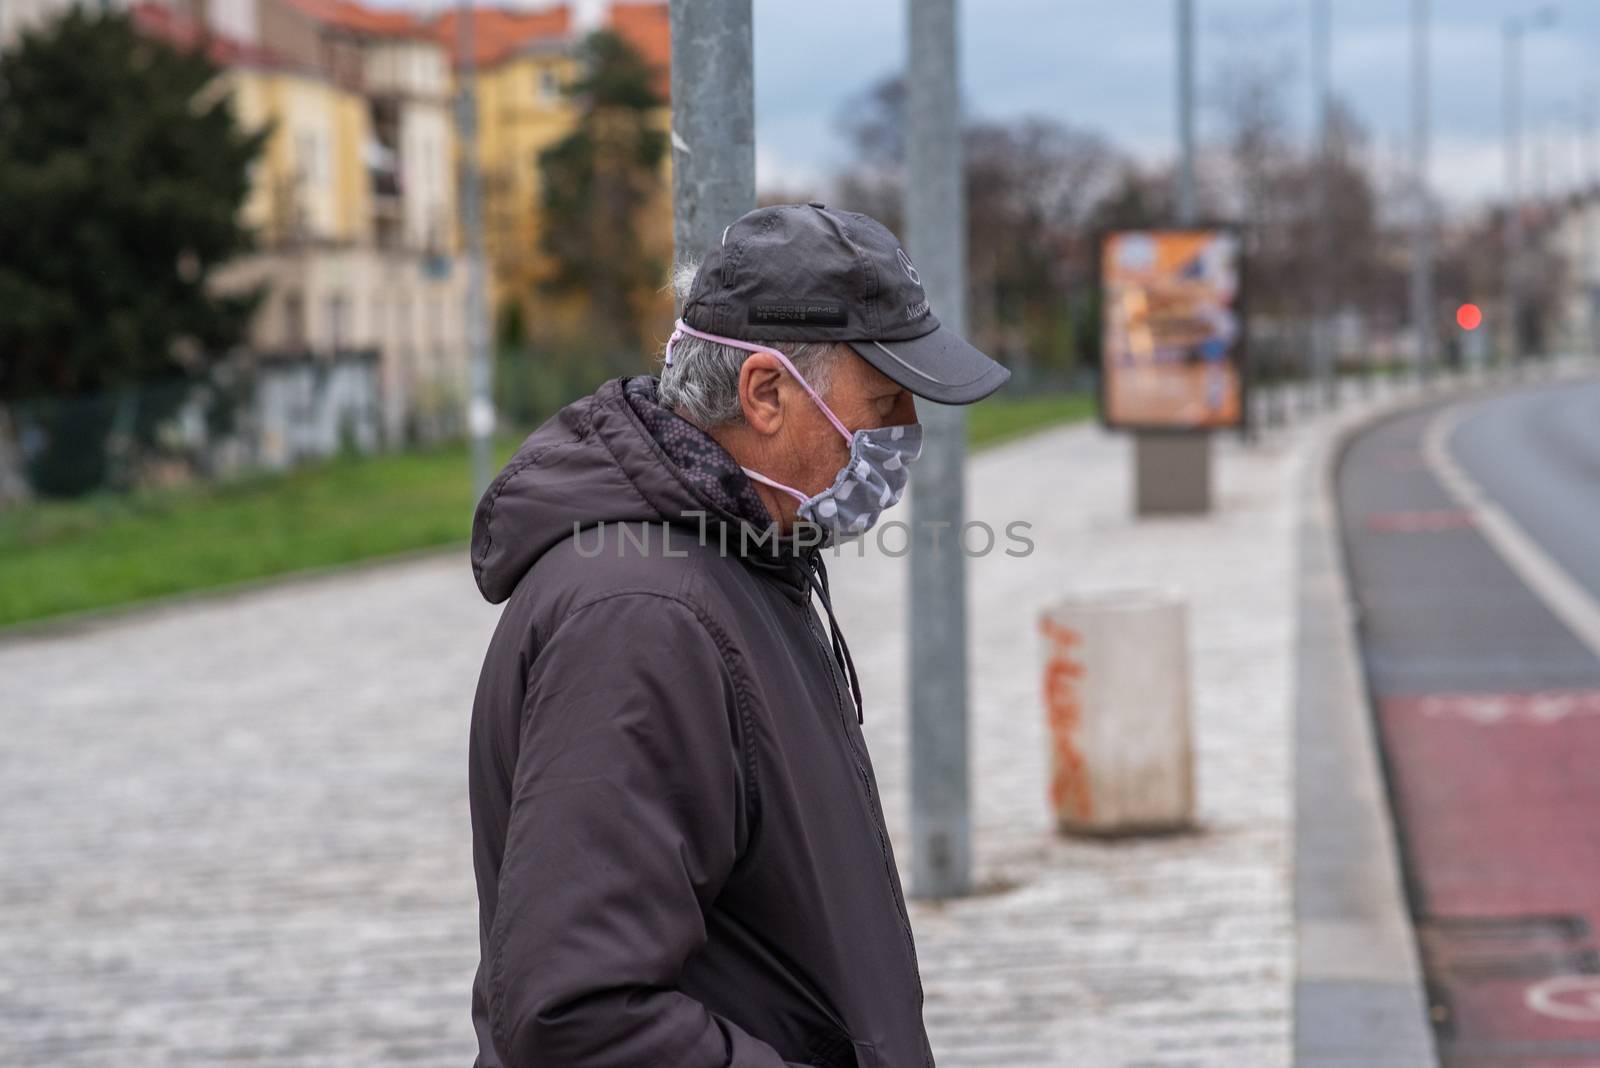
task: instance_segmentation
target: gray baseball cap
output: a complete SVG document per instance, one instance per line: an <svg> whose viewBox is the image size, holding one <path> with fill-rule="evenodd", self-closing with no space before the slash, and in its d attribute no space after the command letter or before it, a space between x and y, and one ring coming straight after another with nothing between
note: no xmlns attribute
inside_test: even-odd
<svg viewBox="0 0 1600 1068"><path fill-rule="evenodd" d="M864 214L834 210L815 202L759 208L731 223L699 268L681 318L696 330L747 341L844 342L871 365L915 395L945 404L968 404L988 396L1008 380L1010 372L940 323L929 306L917 269L891 230Z"/></svg>

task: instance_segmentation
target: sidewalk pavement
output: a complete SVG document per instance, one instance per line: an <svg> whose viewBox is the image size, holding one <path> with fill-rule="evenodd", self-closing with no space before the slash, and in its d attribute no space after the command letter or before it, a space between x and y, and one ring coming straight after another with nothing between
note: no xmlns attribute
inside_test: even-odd
<svg viewBox="0 0 1600 1068"><path fill-rule="evenodd" d="M467 719L477 668L498 611L478 600L463 554L452 553L0 641L0 1060L3 1064L234 1065L465 1064L472 1053L467 997L477 950L464 778ZM969 468L969 514L997 525L1027 520L1037 551L1022 560L998 552L970 563L976 897L942 905L912 902L931 1038L940 1066L1283 1065L1290 1063L1294 948L1291 865L1296 490L1304 462L1332 425L1324 418L1274 432L1252 447L1219 435L1214 516L1135 523L1129 518L1131 443L1089 425L1057 430L979 454ZM1199 826L1191 835L1109 842L1067 840L1054 834L1046 803L1047 761L1037 616L1046 603L1073 590L1155 586L1179 589L1190 602ZM864 682L867 731L902 872L911 870L906 811L905 562L871 550L831 562L839 612Z"/></svg>
<svg viewBox="0 0 1600 1068"><path fill-rule="evenodd" d="M1131 520L1131 440L1086 426L1046 434L978 456L969 474L969 513L1001 526L1018 518L1031 523L1037 552L1022 560L998 554L970 561L974 843L978 881L1009 888L941 907L914 902L913 924L923 965L929 1033L941 1066L1280 1065L1289 1063L1292 980L1290 733L1294 627L1292 526L1298 438L1276 436L1247 449L1231 436L1216 439L1216 514L1206 519ZM1072 591L1133 587L1174 588L1190 601L1199 830L1192 835L1112 842L1068 840L1054 834L1047 799L1049 747L1041 698L1042 656L1037 620L1045 605ZM864 682L868 732L903 873L911 868L906 834L904 566L871 557L847 561L882 584L878 598L840 597L845 633L867 635L873 619L892 621L875 646L856 653ZM855 594L869 583L838 566L834 588Z"/></svg>

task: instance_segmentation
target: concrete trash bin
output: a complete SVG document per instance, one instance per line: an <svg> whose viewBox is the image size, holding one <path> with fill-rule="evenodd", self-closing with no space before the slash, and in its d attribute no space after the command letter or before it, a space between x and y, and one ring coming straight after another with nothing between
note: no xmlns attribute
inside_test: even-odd
<svg viewBox="0 0 1600 1068"><path fill-rule="evenodd" d="M1191 826L1194 807L1193 764L1186 604L1175 595L1146 591L1121 591L1072 596L1046 609L1039 621L1044 640L1043 692L1052 753L1050 798L1059 829L1069 833L1104 835L1163 832Z"/></svg>

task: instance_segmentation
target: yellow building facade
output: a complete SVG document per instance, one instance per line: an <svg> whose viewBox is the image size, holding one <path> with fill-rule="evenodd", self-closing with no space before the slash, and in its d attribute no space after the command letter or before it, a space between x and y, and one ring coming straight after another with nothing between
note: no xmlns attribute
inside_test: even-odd
<svg viewBox="0 0 1600 1068"><path fill-rule="evenodd" d="M531 13L481 7L474 19L478 124L478 160L484 199L485 251L491 283L491 304L498 324L515 305L527 334L572 336L588 328L590 311L583 295L556 297L540 286L551 271L540 242L543 223L541 154L573 131L579 116L566 90L581 73L575 53L580 37L565 5ZM665 4L613 4L607 21L650 62L658 65L667 53ZM670 262L672 247L670 151L663 158L659 196L635 219L618 222L636 227L647 254L664 266ZM647 322L670 321L672 296L664 289L658 300L641 310ZM434 22L439 41L457 42L458 27L451 15ZM664 136L670 128L670 109L665 106L651 119ZM458 79L461 68L460 43L455 43ZM623 26L615 17L625 8L629 17ZM667 79L662 69L658 88L665 94Z"/></svg>
<svg viewBox="0 0 1600 1068"><path fill-rule="evenodd" d="M539 296L539 284L547 268L540 250L542 184L540 154L567 136L574 127L577 115L563 89L577 74L575 62L563 45L513 56L478 74L478 97L480 118L479 161L484 193L485 249L492 281L492 307L500 309L519 301L525 323L558 318L563 326L573 327L582 307Z"/></svg>
<svg viewBox="0 0 1600 1068"><path fill-rule="evenodd" d="M314 75L297 72L234 67L226 75L237 117L246 128L272 130L254 170L244 213L245 220L269 246L293 240L356 242L371 238L372 197L361 147L373 141L365 99Z"/></svg>
<svg viewBox="0 0 1600 1068"><path fill-rule="evenodd" d="M462 424L466 383L464 264L455 253L459 239L449 53L411 16L377 12L324 0L256 0L254 38L230 43L223 78L237 116L245 127L271 131L253 170L243 216L257 235L257 251L229 266L218 280L223 287L258 290L263 298L250 333L251 347L267 359L335 359L351 351L377 354L382 434L391 443L452 433Z"/></svg>

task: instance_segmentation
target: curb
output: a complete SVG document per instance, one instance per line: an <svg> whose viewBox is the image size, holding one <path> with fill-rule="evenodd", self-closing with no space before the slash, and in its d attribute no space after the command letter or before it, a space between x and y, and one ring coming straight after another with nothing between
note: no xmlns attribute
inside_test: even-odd
<svg viewBox="0 0 1600 1068"><path fill-rule="evenodd" d="M1362 1065L1419 1068L1438 1064L1422 973L1401 875L1396 838L1378 752L1356 633L1356 613L1348 584L1334 496L1334 476L1345 447L1357 434L1385 420L1436 400L1435 396L1411 394L1345 416L1311 448L1302 473L1297 527L1296 656L1294 754L1294 910L1296 961L1293 1034L1294 1064L1308 1068Z"/></svg>

